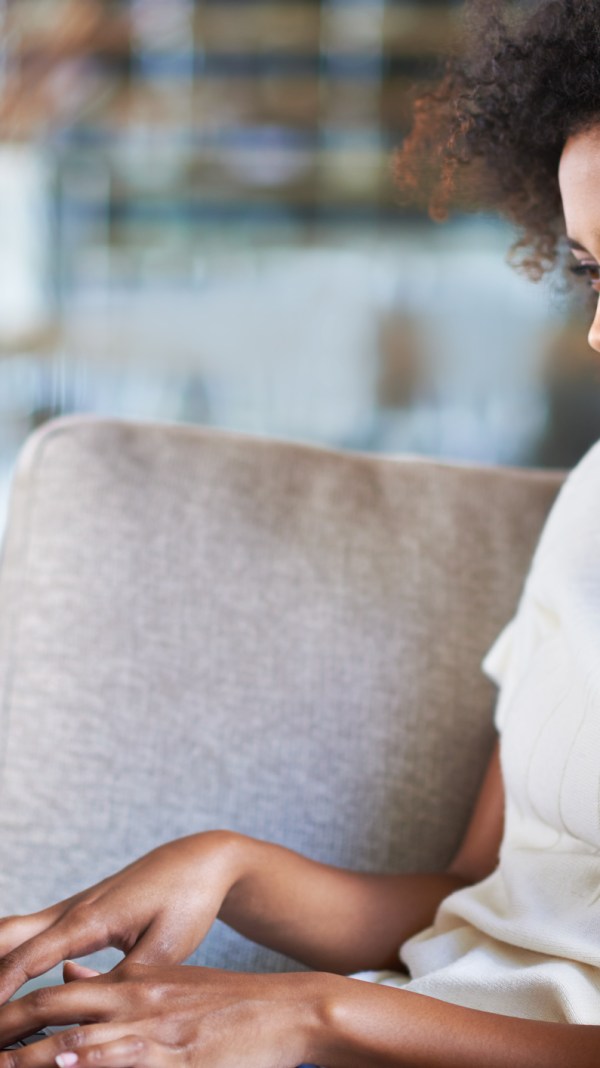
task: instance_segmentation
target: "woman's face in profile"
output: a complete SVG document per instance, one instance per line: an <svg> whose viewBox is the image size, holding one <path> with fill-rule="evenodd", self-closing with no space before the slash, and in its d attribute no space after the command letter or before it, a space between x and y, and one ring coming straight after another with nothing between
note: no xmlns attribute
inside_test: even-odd
<svg viewBox="0 0 600 1068"><path fill-rule="evenodd" d="M600 124L586 132L575 135L567 141L560 164L559 177L568 238L574 256L578 262L576 271L586 277L594 290L600 294ZM588 338L589 343L594 350L600 353L600 300Z"/></svg>

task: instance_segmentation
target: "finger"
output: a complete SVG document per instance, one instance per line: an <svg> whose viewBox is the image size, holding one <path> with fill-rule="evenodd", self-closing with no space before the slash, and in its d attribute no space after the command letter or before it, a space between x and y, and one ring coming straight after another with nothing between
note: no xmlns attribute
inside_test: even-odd
<svg viewBox="0 0 600 1068"><path fill-rule="evenodd" d="M0 920L0 958L26 941L28 941L52 925L57 920L57 912L52 908L35 914L11 916Z"/></svg>
<svg viewBox="0 0 600 1068"><path fill-rule="evenodd" d="M0 1049L14 1040L37 1032L50 1025L63 1025L100 1022L106 1020L114 1009L117 996L116 990L104 981L104 975L81 982L72 982L64 986L40 988L23 997L9 1003L0 1009Z"/></svg>
<svg viewBox="0 0 600 1068"><path fill-rule="evenodd" d="M95 1046L111 1042L118 1038L118 1032L114 1025L91 1025L74 1027L35 1043L18 1049L0 1053L0 1065L4 1068L47 1068L55 1062L57 1056L75 1052L88 1043Z"/></svg>
<svg viewBox="0 0 600 1068"><path fill-rule="evenodd" d="M78 913L73 910L47 929L8 952L0 961L0 1004L6 1001L28 980L40 976L66 958L82 956L106 947L110 940L105 926L99 917L87 911Z"/></svg>
<svg viewBox="0 0 600 1068"><path fill-rule="evenodd" d="M84 895L80 892L60 902L33 913L22 915L14 915L0 919L0 958L18 946L46 930L58 922L74 906L81 901Z"/></svg>
<svg viewBox="0 0 600 1068"><path fill-rule="evenodd" d="M139 1068L164 1068L176 1056L175 1051L159 1043L132 1034L101 1044L91 1044L86 1041L76 1052L68 1051L57 1055L55 1059L58 1068Z"/></svg>
<svg viewBox="0 0 600 1068"><path fill-rule="evenodd" d="M63 980L65 983L99 976L101 973L98 971L70 960L63 962Z"/></svg>

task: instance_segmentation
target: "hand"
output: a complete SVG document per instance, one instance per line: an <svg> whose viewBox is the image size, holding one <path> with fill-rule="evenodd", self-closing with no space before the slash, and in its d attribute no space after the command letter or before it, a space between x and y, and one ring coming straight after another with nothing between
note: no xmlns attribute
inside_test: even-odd
<svg viewBox="0 0 600 1068"><path fill-rule="evenodd" d="M24 982L45 972L65 958L78 957L109 946L122 950L130 962L174 964L185 960L205 937L236 877L240 837L226 832L211 832L180 839L154 850L116 874L77 895L34 914L0 920L0 1004L9 999Z"/></svg>
<svg viewBox="0 0 600 1068"><path fill-rule="evenodd" d="M52 1024L80 1024L20 1050L0 1053L0 1068L47 1068L61 1054L64 1068L172 1068L181 1064L188 1068L209 1064L213 1068L292 1068L304 1061L315 1061L324 994L330 977L316 973L295 973L284 975L255 975L186 966L157 967L123 962L106 975L77 979L62 987L44 988L0 1008L0 1046ZM83 973L77 966L66 977Z"/></svg>

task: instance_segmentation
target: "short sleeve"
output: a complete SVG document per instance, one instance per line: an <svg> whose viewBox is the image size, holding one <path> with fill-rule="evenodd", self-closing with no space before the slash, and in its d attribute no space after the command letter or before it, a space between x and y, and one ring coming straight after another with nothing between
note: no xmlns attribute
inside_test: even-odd
<svg viewBox="0 0 600 1068"><path fill-rule="evenodd" d="M513 618L502 630L485 656L481 664L482 672L500 688L506 679L512 651L514 639L515 619Z"/></svg>
<svg viewBox="0 0 600 1068"><path fill-rule="evenodd" d="M499 687L500 691L496 707L495 722L497 729L501 731L510 707L523 679L532 669L541 649L550 641L560 640L562 629L560 619L541 599L529 584L525 590L516 614L501 632L481 662L481 667L484 674Z"/></svg>
<svg viewBox="0 0 600 1068"><path fill-rule="evenodd" d="M487 677L499 687L500 691L496 704L494 715L494 723L498 732L502 731L505 718L505 710L510 698L510 683L511 667L514 663L516 616L502 630L485 656L481 664L482 670Z"/></svg>

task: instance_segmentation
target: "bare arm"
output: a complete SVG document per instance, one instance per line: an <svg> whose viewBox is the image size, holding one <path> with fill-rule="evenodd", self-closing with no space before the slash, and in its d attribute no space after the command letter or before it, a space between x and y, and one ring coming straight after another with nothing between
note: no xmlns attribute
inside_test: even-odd
<svg viewBox="0 0 600 1068"><path fill-rule="evenodd" d="M219 913L219 918L249 938L285 954L317 970L343 974L370 969L399 969L398 948L407 938L430 925L442 900L454 891L484 878L496 868L503 826L504 801L497 747L483 782L465 838L447 872L429 874L374 875L351 872L321 864L275 845L240 837L237 841L237 875Z"/></svg>
<svg viewBox="0 0 600 1068"><path fill-rule="evenodd" d="M110 877L67 900L31 915L10 917L0 921L0 1003L10 998L26 979L42 974L61 960L78 957L110 944L123 950L129 962L173 964L185 960L205 936L216 916L252 939L283 952L319 971L346 973L365 969L398 968L397 949L404 940L430 924L441 901L451 892L486 876L495 866L502 831L503 797L497 755L493 756L465 840L448 871L439 874L363 875L319 864L284 849L228 832L207 832L180 839L155 850Z"/></svg>
<svg viewBox="0 0 600 1068"><path fill-rule="evenodd" d="M597 1068L600 1058L600 1027L542 1022L516 1018L464 1008L411 992L364 983L357 980L321 976L322 1007L320 1035L311 1051L314 1062L333 1068L439 1068L561 1068Z"/></svg>
<svg viewBox="0 0 600 1068"><path fill-rule="evenodd" d="M467 1009L413 993L325 973L310 972L281 975L255 975L190 967L156 967L125 962L108 975L37 991L0 1008L0 1044L51 1023L86 1019L85 1025L59 1033L35 1045L0 1054L0 1068L42 1068L53 1063L57 1054L76 1053L63 1063L83 1068L180 1068L182 1062L190 1068L231 1068L240 1064L253 1068L310 1063L335 1068L578 1068L597 1068L600 1046L600 1027L538 1022Z"/></svg>
<svg viewBox="0 0 600 1068"><path fill-rule="evenodd" d="M287 955L313 969L345 974L366 969L399 969L398 948L405 939L429 925L440 902L453 891L467 885L458 874L410 875L372 875L355 873L317 863L283 848L250 839L241 839L239 845L244 872L227 896L219 914L220 919L250 939Z"/></svg>
<svg viewBox="0 0 600 1068"><path fill-rule="evenodd" d="M190 1029L202 1063L238 1063L238 1049L248 1064L308 1061L334 1068L515 1068L596 1068L600 1054L600 1027L538 1022L468 1009L414 993L348 979L337 971L395 963L396 945L428 922L448 890L485 877L496 865L503 820L503 794L497 749L485 777L465 838L446 874L393 876L359 875L320 865L275 846L231 835L217 841L219 858L228 853L228 891L220 915L251 937L307 960L332 959L337 967L287 975L249 975L190 968L156 968L124 962L114 974L59 988L28 996L0 1009L0 1038L6 1039L56 1019L99 1019L102 1023L62 1033L47 1041L47 1055L76 1047L81 1068L166 1068L173 1058L173 1019ZM1 1068L40 1068L43 1044L0 1057ZM159 1003L168 1015L165 1044L156 1018ZM108 1019L118 1041L102 1049ZM191 1041L184 1026L182 1042ZM181 1000L182 1012L171 1015Z"/></svg>

